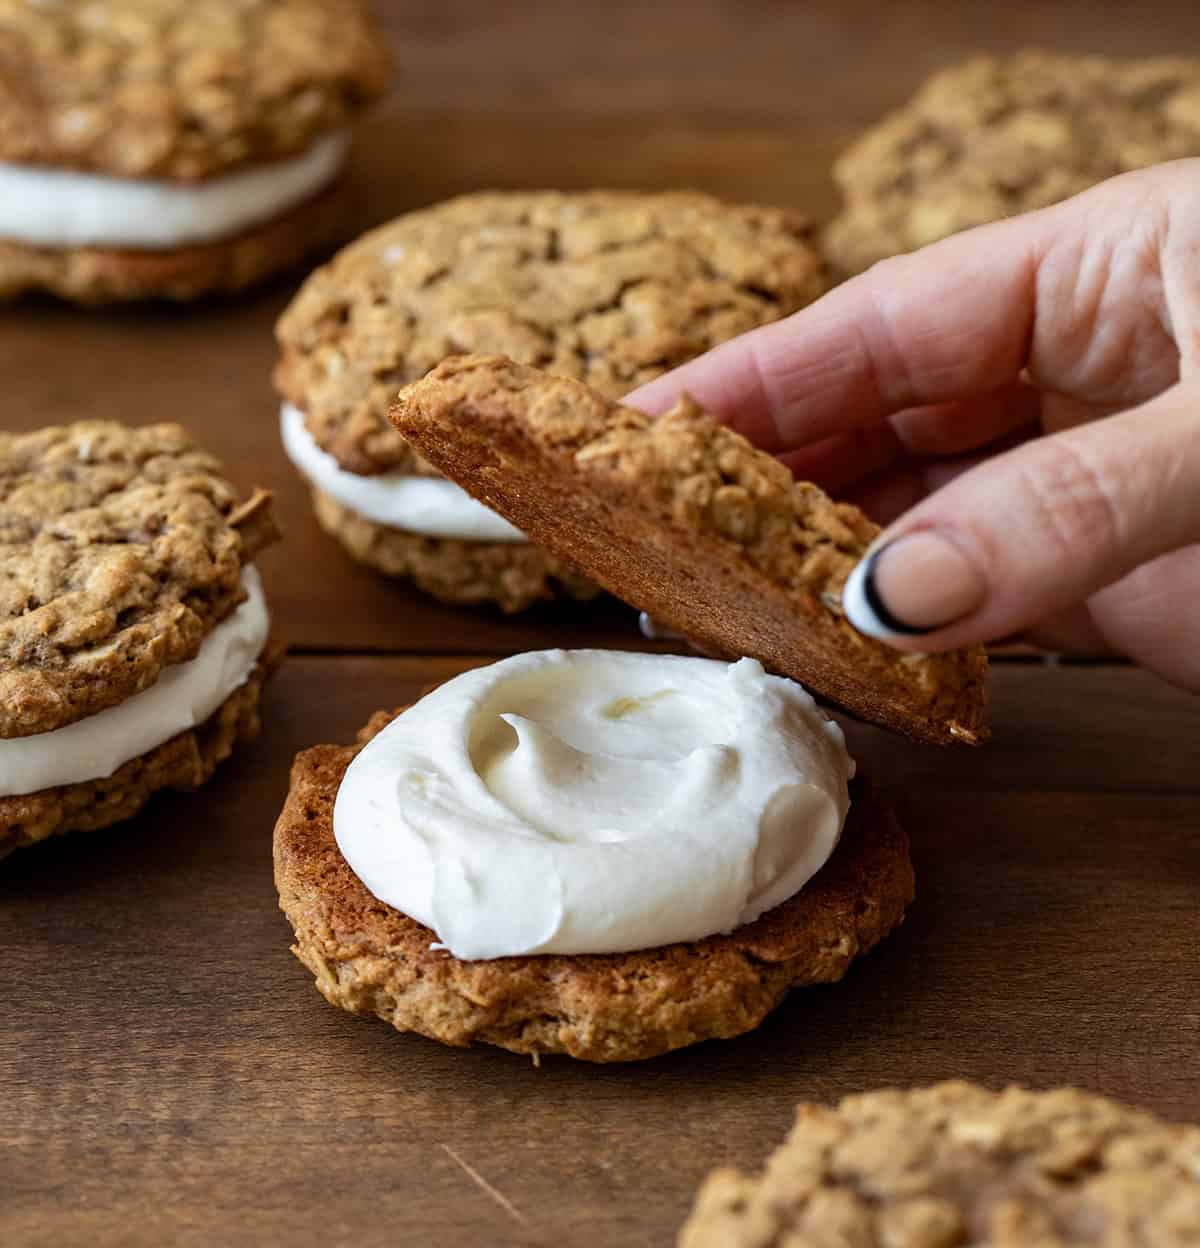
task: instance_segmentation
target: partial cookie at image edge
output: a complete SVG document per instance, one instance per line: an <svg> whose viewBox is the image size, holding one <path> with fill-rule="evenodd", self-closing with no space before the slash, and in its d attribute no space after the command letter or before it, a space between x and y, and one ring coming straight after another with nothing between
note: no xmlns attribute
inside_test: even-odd
<svg viewBox="0 0 1200 1248"><path fill-rule="evenodd" d="M1200 58L1165 57L1122 60L1028 50L1011 57L978 56L933 74L910 99L863 133L836 161L833 174L844 201L840 212L821 234L822 250L838 277L849 277L890 256L907 253L959 231L1058 203L1121 173L1188 156L1200 156Z"/></svg>
<svg viewBox="0 0 1200 1248"><path fill-rule="evenodd" d="M84 4L36 4L7 0L0 7L0 61L5 65L4 108L0 114L0 162L93 172L113 177L200 181L250 166L282 160L306 150L317 137L347 125L386 90L391 79L391 57L385 36L361 0L243 0L239 3L194 5L185 0L158 0L153 4L114 0L99 10Z"/></svg>
<svg viewBox="0 0 1200 1248"><path fill-rule="evenodd" d="M834 1107L802 1102L792 1131L755 1176L728 1167L713 1171L704 1182L678 1238L679 1248L755 1248L786 1243L852 1243L866 1248L941 1248L968 1243L1010 1248L1083 1246L1121 1248L1137 1243L1163 1248L1186 1248L1200 1239L1200 1127L1167 1124L1147 1113L1071 1087L1040 1092L1012 1086L998 1093L962 1081L910 1090L886 1089L847 1097Z"/></svg>

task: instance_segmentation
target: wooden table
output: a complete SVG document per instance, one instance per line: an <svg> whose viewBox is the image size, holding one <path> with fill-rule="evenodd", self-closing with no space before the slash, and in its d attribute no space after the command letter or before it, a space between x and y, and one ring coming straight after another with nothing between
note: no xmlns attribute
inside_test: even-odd
<svg viewBox="0 0 1200 1248"><path fill-rule="evenodd" d="M925 750L852 725L850 739L865 772L896 796L913 837L920 895L904 928L838 986L796 994L756 1034L635 1066L595 1068L549 1059L540 1066L494 1050L453 1051L329 1009L293 958L270 878L270 835L295 750L320 740L346 740L370 711L487 657L547 643L637 645L631 612L617 605L535 612L517 619L446 609L352 567L318 533L276 439L270 325L292 289L287 282L243 302L89 315L38 301L0 312L0 421L10 430L86 416L183 420L225 457L236 480L275 488L288 543L262 561L277 620L295 651L268 696L265 735L196 798L164 797L128 826L19 853L0 872L0 1243L16 1245L339 1245L668 1244L702 1175L716 1163L756 1165L786 1129L795 1100L963 1075L988 1084L1076 1082L1181 1117L1199 1117L1200 747L1196 702L1129 668L1001 661L993 671L994 743L983 752ZM476 185L690 185L829 211L828 160L852 129L904 95L925 71L973 46L1048 45L1138 52L1196 47L1200 16L1191 3L1140 6L1136 17L1095 5L784 4L503 5L480 2L395 6L389 18L407 74L395 100L367 127L358 171L370 190L364 222Z"/></svg>

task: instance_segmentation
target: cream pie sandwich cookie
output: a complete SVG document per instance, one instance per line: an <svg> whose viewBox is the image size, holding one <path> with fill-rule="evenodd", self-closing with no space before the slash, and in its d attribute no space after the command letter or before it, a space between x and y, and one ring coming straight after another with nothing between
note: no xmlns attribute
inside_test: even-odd
<svg viewBox="0 0 1200 1248"><path fill-rule="evenodd" d="M0 298L40 289L83 303L149 298L189 299L211 293L236 291L290 266L336 237L345 217L344 167L352 123L387 86L390 66L382 41L359 0L247 0L0 0Z"/></svg>
<svg viewBox="0 0 1200 1248"><path fill-rule="evenodd" d="M560 375L576 377L613 399L730 337L793 312L822 294L825 278L807 224L779 210L729 204L693 193L652 194L599 192L477 193L410 214L364 236L311 276L278 324L282 438L288 454L310 485L318 521L356 560L392 576L405 578L439 599L458 604L493 603L510 613L555 596L586 598L598 592L569 561L550 555L443 477L391 428L386 414L397 390L457 351L497 351Z"/></svg>
<svg viewBox="0 0 1200 1248"><path fill-rule="evenodd" d="M1200 59L1168 58L1120 60L1027 51L1006 60L982 55L934 76L904 105L862 136L836 163L834 173L845 204L823 239L826 255L842 274L858 273L884 257L914 250L957 231L1058 202L1118 174L1166 160L1200 155Z"/></svg>
<svg viewBox="0 0 1200 1248"><path fill-rule="evenodd" d="M0 856L59 833L103 828L133 815L160 789L196 789L237 746L257 734L260 690L282 651L270 641L268 615L254 557L277 537L265 492L240 501L214 458L197 448L182 427L164 424L135 429L108 422L82 422L23 435L0 434L0 843Z"/></svg>
<svg viewBox="0 0 1200 1248"><path fill-rule="evenodd" d="M853 1245L857 1248L1085 1248L1180 1248L1200 1242L1200 1127L1167 1123L1150 1114L1071 1087L1039 1092L1012 1086L998 1093L957 1081L909 1091L883 1090L848 1097L835 1107L801 1104L791 1133L755 1177L730 1168L715 1171L704 1184L678 1240L679 1248L768 1248L775 1245Z"/></svg>
<svg viewBox="0 0 1200 1248"><path fill-rule="evenodd" d="M396 715L380 713L350 747L322 746L299 755L275 837L276 883L302 959L329 1002L456 1046L481 1041L532 1055L561 1052L594 1062L643 1059L697 1041L735 1036L756 1027L793 987L834 981L900 922L915 888L906 837L889 810L856 775L842 735L804 686L882 724L937 743L983 739L985 658L978 652L901 659L843 623L837 590L876 532L860 513L794 481L781 464L690 406L654 423L579 383L492 356L448 360L402 393L393 419L426 458L541 543L623 598L726 659L589 651L523 653L455 678Z"/></svg>

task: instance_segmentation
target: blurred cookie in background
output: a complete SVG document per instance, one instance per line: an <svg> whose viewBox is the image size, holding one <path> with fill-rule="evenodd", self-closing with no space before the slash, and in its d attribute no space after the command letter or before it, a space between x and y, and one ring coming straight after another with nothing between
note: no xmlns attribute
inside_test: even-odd
<svg viewBox="0 0 1200 1248"><path fill-rule="evenodd" d="M1200 155L1200 59L1168 58L1121 61L1028 50L1008 60L983 55L933 76L909 102L859 138L835 164L834 175L845 206L823 236L826 254L839 274L850 276L889 256L911 251L965 229L1056 203L1115 175L1171 159Z"/></svg>
<svg viewBox="0 0 1200 1248"><path fill-rule="evenodd" d="M390 71L384 44L359 0L63 0L59 3L0 0L0 298L40 289L83 304L149 298L185 299L238 291L305 258L344 229L347 202L342 175L353 121L388 86Z"/></svg>
<svg viewBox="0 0 1200 1248"><path fill-rule="evenodd" d="M883 1090L847 1097L834 1108L801 1103L793 1130L756 1177L726 1168L709 1175L678 1241L681 1248L747 1248L768 1245L860 1245L864 1248L948 1248L985 1244L998 1248L1065 1248L1069 1245L1181 1247L1200 1242L1200 1127L1168 1124L1144 1112L1071 1087L1042 1092L1012 1086L998 1093L961 1081L907 1091Z"/></svg>
<svg viewBox="0 0 1200 1248"><path fill-rule="evenodd" d="M458 604L492 603L511 613L548 598L590 598L599 591L571 566L543 551L424 462L387 421L398 391L455 353L497 352L560 376L576 378L614 399L720 343L807 305L825 291L825 276L807 221L777 209L730 204L700 193L546 192L470 194L399 218L363 236L310 276L277 325L280 355L274 378L283 398L282 433L287 452L311 486L318 521L357 562L408 581L442 601Z"/></svg>

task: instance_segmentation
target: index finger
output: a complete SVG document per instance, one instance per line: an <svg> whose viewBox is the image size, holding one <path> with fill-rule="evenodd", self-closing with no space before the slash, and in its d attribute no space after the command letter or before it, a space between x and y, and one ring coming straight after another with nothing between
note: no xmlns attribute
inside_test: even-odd
<svg viewBox="0 0 1200 1248"><path fill-rule="evenodd" d="M1016 380L1026 360L1034 326L1038 245L1045 213L989 225L945 240L917 252L882 262L799 312L722 345L628 395L625 404L655 414L666 411L684 391L764 449L776 454L850 428L874 423L905 408L973 396Z"/></svg>

